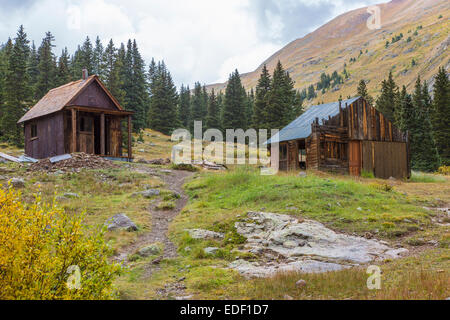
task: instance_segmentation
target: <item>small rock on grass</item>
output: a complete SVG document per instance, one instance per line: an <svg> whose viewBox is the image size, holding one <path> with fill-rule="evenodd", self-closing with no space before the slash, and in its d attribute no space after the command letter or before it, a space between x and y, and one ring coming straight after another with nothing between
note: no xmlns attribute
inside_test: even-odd
<svg viewBox="0 0 450 320"><path fill-rule="evenodd" d="M12 178L10 181L10 185L11 183L12 187L17 188L21 188L25 187L25 183L24 179L20 178Z"/></svg>
<svg viewBox="0 0 450 320"><path fill-rule="evenodd" d="M79 195L75 193L66 193L65 192L64 197L69 198L79 198Z"/></svg>
<svg viewBox="0 0 450 320"><path fill-rule="evenodd" d="M294 298L286 294L283 296L284 300L294 300Z"/></svg>
<svg viewBox="0 0 450 320"><path fill-rule="evenodd" d="M129 232L135 231L139 230L132 220L130 219L124 214L118 214L114 216L107 222L109 223L108 228L107 226L108 231L119 230L125 230Z"/></svg>
<svg viewBox="0 0 450 320"><path fill-rule="evenodd" d="M298 288L302 288L306 287L307 284L305 280L301 279L296 282L296 287Z"/></svg>
<svg viewBox="0 0 450 320"><path fill-rule="evenodd" d="M209 248L205 248L204 251L206 254L210 254L212 255L216 254L219 248L215 247L207 247Z"/></svg>
<svg viewBox="0 0 450 320"><path fill-rule="evenodd" d="M141 256L142 257L148 257L150 256L159 254L161 252L161 248L156 244L151 244L151 245L144 247L138 250L137 254Z"/></svg>

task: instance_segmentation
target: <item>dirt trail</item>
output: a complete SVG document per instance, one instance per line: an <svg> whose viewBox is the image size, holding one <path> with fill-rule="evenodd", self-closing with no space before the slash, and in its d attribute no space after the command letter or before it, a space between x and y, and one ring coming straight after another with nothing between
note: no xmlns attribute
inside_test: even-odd
<svg viewBox="0 0 450 320"><path fill-rule="evenodd" d="M171 170L160 170L143 166L138 168L138 172L148 173L160 177L165 184L165 188L180 195L176 202L176 208L169 210L156 210L155 207L158 202L152 204L150 210L152 225L151 231L143 235L134 243L120 250L118 255L115 258L116 261L127 263L128 256L144 246L159 242L164 244L164 250L162 254L157 260L177 257L177 247L168 239L168 228L170 223L181 211L187 203L188 198L184 193L182 187L188 177L194 174L190 172ZM155 269L159 269L158 264L158 260L147 269L146 275L149 276Z"/></svg>

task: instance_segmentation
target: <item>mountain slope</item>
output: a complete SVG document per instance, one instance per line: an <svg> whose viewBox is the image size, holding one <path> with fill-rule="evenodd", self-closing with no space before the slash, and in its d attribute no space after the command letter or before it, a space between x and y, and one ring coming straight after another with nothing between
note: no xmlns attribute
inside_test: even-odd
<svg viewBox="0 0 450 320"><path fill-rule="evenodd" d="M380 5L382 29L370 30L366 23L370 15L367 11L367 7L351 11L339 16L315 31L300 39L295 40L269 58L255 71L242 75L243 84L248 89L256 86L263 64L267 65L272 71L279 59L295 81L295 88L302 89L318 82L322 73L332 74L336 70L341 76L345 66L350 76L343 84L329 89L323 95L320 91L317 98L307 103L311 104L321 101L336 101L340 95L344 97L355 95L358 82L362 79L367 80L369 92L375 96L379 93L380 82L392 71L398 84L405 85L411 90L417 75L421 75L424 79L433 81L433 77L440 66L450 67L448 48L450 42L449 29L450 3L446 0L394 0L388 3ZM222 91L226 84L216 84L209 86ZM402 32L403 36L399 41L392 43L392 38L400 35ZM385 48L386 40L391 43ZM349 60L355 58L354 63Z"/></svg>

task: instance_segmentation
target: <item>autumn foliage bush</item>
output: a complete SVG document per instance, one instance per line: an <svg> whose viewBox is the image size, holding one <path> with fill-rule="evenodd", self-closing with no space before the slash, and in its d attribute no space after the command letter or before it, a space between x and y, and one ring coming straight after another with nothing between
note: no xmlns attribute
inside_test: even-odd
<svg viewBox="0 0 450 320"><path fill-rule="evenodd" d="M114 299L116 295L113 285L113 280L121 271L121 267L116 264L110 264L107 259L111 249L103 240L103 230L90 230L82 223L84 215L72 216L65 213L56 203L48 204L43 203L39 195L35 195L35 201L28 207L21 202L20 195L12 189L4 190L0 188L0 299L37 299L41 300L54 299Z"/></svg>

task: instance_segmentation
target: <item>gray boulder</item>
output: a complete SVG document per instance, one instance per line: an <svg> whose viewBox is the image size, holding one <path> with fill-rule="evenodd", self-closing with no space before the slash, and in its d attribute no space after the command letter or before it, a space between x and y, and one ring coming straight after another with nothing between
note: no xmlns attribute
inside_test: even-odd
<svg viewBox="0 0 450 320"><path fill-rule="evenodd" d="M12 178L10 181L11 186L15 188L21 188L25 187L25 180L21 178Z"/></svg>
<svg viewBox="0 0 450 320"><path fill-rule="evenodd" d="M108 221L109 225L107 227L108 231L121 230L125 230L129 232L136 231L138 230L137 226L124 214L118 214L114 216Z"/></svg>

